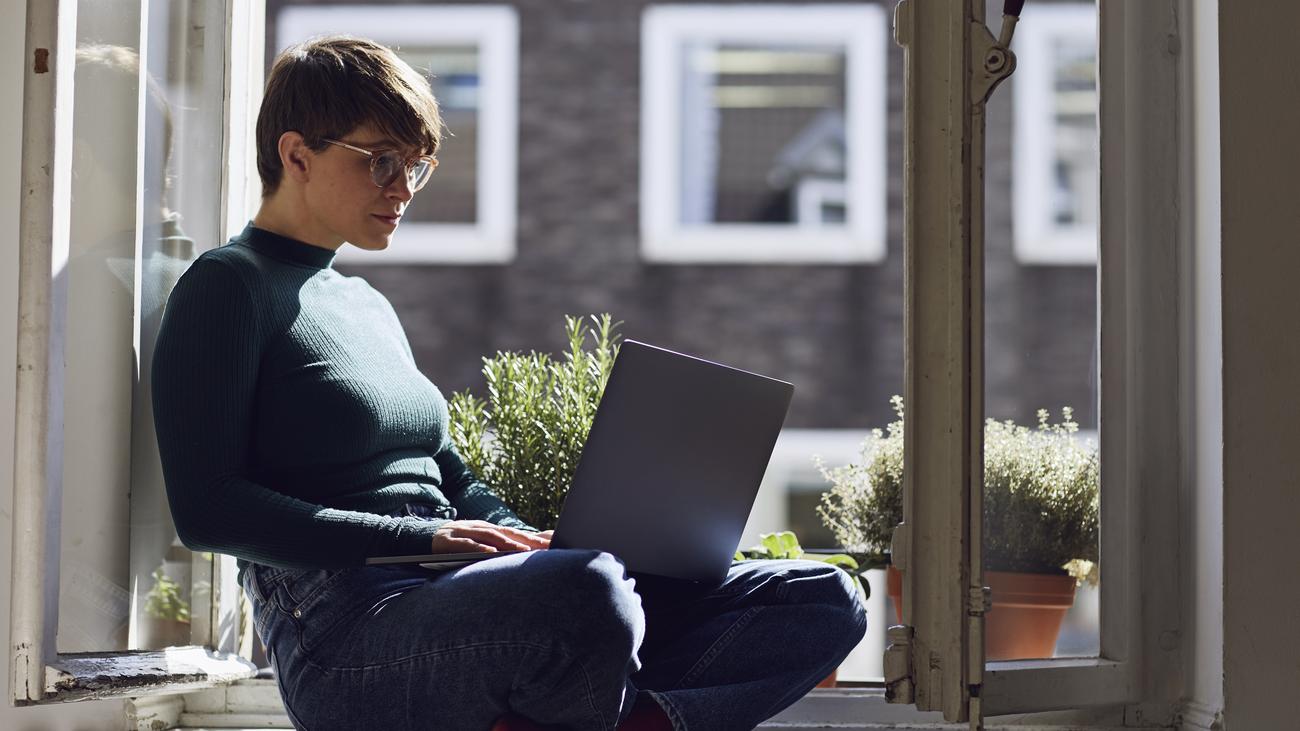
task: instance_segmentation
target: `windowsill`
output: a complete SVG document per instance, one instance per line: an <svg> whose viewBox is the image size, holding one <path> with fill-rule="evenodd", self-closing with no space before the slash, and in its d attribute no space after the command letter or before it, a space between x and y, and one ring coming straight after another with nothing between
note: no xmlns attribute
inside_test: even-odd
<svg viewBox="0 0 1300 731"><path fill-rule="evenodd" d="M63 654L46 667L44 697L41 701L18 704L23 705L180 693L219 686L253 676L257 670L251 663L233 654L215 652L205 647L192 646L169 648L164 650Z"/></svg>

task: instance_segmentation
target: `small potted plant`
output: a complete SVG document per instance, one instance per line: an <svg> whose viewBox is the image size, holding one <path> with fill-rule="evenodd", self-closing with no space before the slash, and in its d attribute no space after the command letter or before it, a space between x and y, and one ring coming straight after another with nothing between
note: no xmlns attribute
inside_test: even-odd
<svg viewBox="0 0 1300 731"><path fill-rule="evenodd" d="M784 531L773 533L764 533L759 535L760 545L737 551L734 557L736 561L759 559L802 559L820 561L837 567L848 575L865 602L868 595L867 585L861 579L859 572L860 568L856 559L845 553L826 554L807 552L801 546L795 533L791 531ZM838 668L817 684L819 688L836 687Z"/></svg>
<svg viewBox="0 0 1300 731"><path fill-rule="evenodd" d="M1071 607L1078 582L1097 582L1099 507L1099 463L1095 446L1079 439L1071 408L1066 407L1060 423L1050 423L1048 412L1039 410L1037 429L990 419L985 424L984 504L984 547L985 582L992 591L993 608L986 616L986 651L988 659L1007 659L1051 657L1065 612ZM829 469L819 459L816 465L831 484L818 509L820 517L849 553L864 557L860 562L872 566L888 562L886 554L894 528L902 519L903 445L903 400L897 396L891 401L898 418L883 430L874 430L863 444L861 461ZM890 566L886 583L901 623L901 575Z"/></svg>
<svg viewBox="0 0 1300 731"><path fill-rule="evenodd" d="M543 353L498 352L494 357L484 359L483 371L489 395L485 401L467 392L454 393L449 403L451 439L466 465L507 503L524 522L540 529L553 529L568 492L599 403L619 348L618 325L608 313L585 320L567 315L565 319L568 348L561 361Z"/></svg>

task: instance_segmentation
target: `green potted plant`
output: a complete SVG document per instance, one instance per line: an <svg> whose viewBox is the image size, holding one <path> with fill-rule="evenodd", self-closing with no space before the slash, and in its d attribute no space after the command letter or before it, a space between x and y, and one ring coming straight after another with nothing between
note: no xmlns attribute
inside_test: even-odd
<svg viewBox="0 0 1300 731"><path fill-rule="evenodd" d="M845 553L822 554L809 552L802 548L795 533L790 530L773 533L764 533L759 536L760 543L747 549L738 550L734 557L736 561L759 559L802 559L820 561L837 567L848 575L864 601L868 598L868 588L859 575L860 568L856 559ZM817 684L818 688L835 687L838 672L837 668Z"/></svg>
<svg viewBox="0 0 1300 731"><path fill-rule="evenodd" d="M494 357L484 358L483 372L489 396L485 401L467 392L454 393L449 403L451 440L465 463L509 505L522 520L539 529L553 529L569 488L619 347L618 325L608 313L586 319L565 316L568 349L560 360L544 353L498 352Z"/></svg>
<svg viewBox="0 0 1300 731"><path fill-rule="evenodd" d="M1099 462L1095 446L1078 438L1072 410L1066 407L1060 423L1051 424L1047 411L1039 410L1037 429L990 419L985 424L984 504L984 549L985 583L991 587L993 606L986 619L986 651L990 660L1051 656L1064 615L1073 602L1075 588L1080 581L1097 581L1099 506ZM818 468L831 484L818 509L820 518L847 550L870 568L884 564L894 528L902 519L903 447L904 411L901 397L891 399L898 418L883 430L874 430L864 442L860 461L829 469L818 459ZM890 567L888 585L901 621L901 576Z"/></svg>

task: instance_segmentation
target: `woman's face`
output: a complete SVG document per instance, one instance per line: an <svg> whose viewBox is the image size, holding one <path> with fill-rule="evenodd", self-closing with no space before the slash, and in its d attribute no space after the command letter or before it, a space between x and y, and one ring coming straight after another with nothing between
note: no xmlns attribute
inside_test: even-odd
<svg viewBox="0 0 1300 731"><path fill-rule="evenodd" d="M381 250L386 249L413 194L403 173L385 188L377 187L370 174L371 158L357 151L328 143L324 149L314 153L309 183L305 187L306 205L322 236L328 238L330 244L345 241L365 250ZM403 145L387 138L371 125L363 125L338 140L365 150L378 151L392 149L410 153Z"/></svg>

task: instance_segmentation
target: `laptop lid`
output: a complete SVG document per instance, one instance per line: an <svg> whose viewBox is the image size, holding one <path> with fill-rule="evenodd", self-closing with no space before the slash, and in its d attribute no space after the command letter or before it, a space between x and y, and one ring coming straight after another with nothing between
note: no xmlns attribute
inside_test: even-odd
<svg viewBox="0 0 1300 731"><path fill-rule="evenodd" d="M794 387L789 383L628 339L622 345L598 408L552 541L552 547L597 549L616 554L631 571L716 584L726 576L789 407Z"/></svg>

